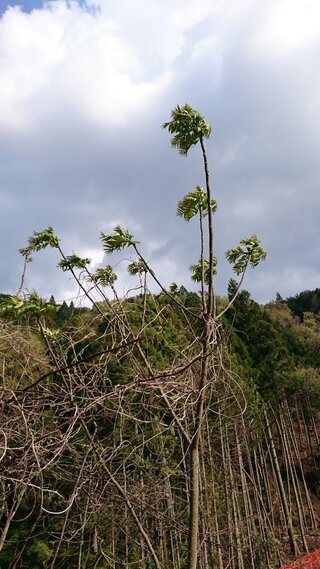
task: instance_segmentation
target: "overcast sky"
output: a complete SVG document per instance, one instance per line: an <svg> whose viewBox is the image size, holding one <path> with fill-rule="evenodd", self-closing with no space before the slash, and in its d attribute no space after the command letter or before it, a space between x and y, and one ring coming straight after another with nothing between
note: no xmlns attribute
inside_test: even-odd
<svg viewBox="0 0 320 569"><path fill-rule="evenodd" d="M151 0L25 1L17 2L0 0L0 191L1 225L0 292L14 293L18 287L23 261L18 252L32 232L52 224L67 254L74 252L91 257L96 265L113 262L102 255L98 235L119 223L135 235L152 266L167 286L173 281L192 289L188 267L199 259L196 222L187 224L175 216L177 201L198 184L204 184L200 148L193 149L186 160L171 148L169 134L159 127L169 118L171 107L187 102L204 114L214 129L208 147L214 192L219 207L215 217L216 252L221 264L216 290L224 295L231 272L224 260L224 252L245 236L256 232L269 253L266 262L246 276L245 287L258 302L268 302L279 292L283 297L320 286L319 184L320 180L320 0ZM44 297L71 298L75 291L72 282L56 268L58 259L54 253L42 253L31 263L25 284L29 290L36 288ZM118 265L120 293L127 285L124 261Z"/></svg>

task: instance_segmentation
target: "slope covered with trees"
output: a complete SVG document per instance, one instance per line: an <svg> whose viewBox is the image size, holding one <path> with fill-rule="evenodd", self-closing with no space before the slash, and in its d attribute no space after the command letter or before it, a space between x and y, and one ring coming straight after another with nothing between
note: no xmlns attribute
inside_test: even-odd
<svg viewBox="0 0 320 569"><path fill-rule="evenodd" d="M199 185L180 200L176 213L186 220L197 219L199 228L199 261L191 266L193 280L199 283L199 294L173 284L167 291L141 253L139 242L125 229L117 226L111 234L101 234L102 245L107 255L129 248L134 254L127 268L141 294L131 298L119 299L115 288L116 274L110 264L91 272L90 260L66 254L52 228L34 233L22 251L27 264L31 256L50 246L58 252L60 269L70 272L91 307L84 309L43 300L35 292L2 297L0 326L1 378L1 514L0 568L61 568L223 569L276 568L287 558L316 546L319 523L319 320L316 312L295 316L281 298L266 306L257 305L241 287L248 266L256 266L266 255L255 234L225 254L239 280L229 282L228 297L219 299L214 293L214 276L218 268L213 246L214 215L218 206L212 195L205 141L212 129L201 115L187 105L173 109L171 120L164 125L172 135L172 143L185 155L195 144L200 147L204 168L204 189ZM156 281L160 293L150 294L149 279Z"/></svg>

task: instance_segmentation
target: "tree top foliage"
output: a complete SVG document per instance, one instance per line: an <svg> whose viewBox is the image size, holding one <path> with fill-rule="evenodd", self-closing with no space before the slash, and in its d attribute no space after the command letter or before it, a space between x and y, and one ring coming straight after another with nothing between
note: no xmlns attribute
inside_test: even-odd
<svg viewBox="0 0 320 569"><path fill-rule="evenodd" d="M172 146L177 147L181 155L186 156L191 147L196 145L197 143L205 138L209 138L212 129L210 125L202 115L187 103L183 106L178 105L171 111L171 121L165 122L162 127L168 129L169 133L173 135L171 142Z"/></svg>

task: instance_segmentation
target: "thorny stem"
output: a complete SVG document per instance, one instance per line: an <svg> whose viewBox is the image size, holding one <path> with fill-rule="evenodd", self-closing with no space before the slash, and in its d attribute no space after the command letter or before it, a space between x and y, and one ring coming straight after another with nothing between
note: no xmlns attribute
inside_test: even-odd
<svg viewBox="0 0 320 569"><path fill-rule="evenodd" d="M188 549L188 569L197 569L199 548L198 538L200 519L199 513L200 499L200 488L201 484L200 475L200 440L205 408L206 388L208 383L209 363L208 354L210 350L210 344L215 341L215 326L214 322L215 306L213 283L214 256L213 253L213 223L211 205L211 196L210 179L207 155L205 146L202 136L200 140L204 163L208 210L209 265L208 288L208 300L204 319L205 325L202 354L203 354L199 383L197 390L198 395L198 399L195 416L194 431L190 448L190 503Z"/></svg>
<svg viewBox="0 0 320 569"><path fill-rule="evenodd" d="M202 137L200 137L200 144L201 146L204 164L206 187L208 210L208 228L209 250L209 267L208 290L208 295L207 316L211 317L215 312L215 305L213 285L214 254L213 253L214 247L213 222L213 218L211 204L211 196L210 177L207 154L206 148Z"/></svg>
<svg viewBox="0 0 320 569"><path fill-rule="evenodd" d="M18 290L16 294L17 298L20 295L23 289L25 280L27 266L31 259L29 255L27 254L25 255L24 256L24 262L23 269L21 277L20 285Z"/></svg>

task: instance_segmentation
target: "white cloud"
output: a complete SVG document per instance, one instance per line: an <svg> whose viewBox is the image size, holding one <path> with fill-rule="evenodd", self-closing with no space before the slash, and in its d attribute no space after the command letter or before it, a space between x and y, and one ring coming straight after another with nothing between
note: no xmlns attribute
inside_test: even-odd
<svg viewBox="0 0 320 569"><path fill-rule="evenodd" d="M3 215L0 238L8 244L0 260L5 286L12 288L22 264L15 254L31 232L52 224L60 235L67 250L93 257L95 265L105 261L98 246L99 229L108 232L118 223L134 233L151 263L166 281L190 282L187 267L198 258L198 244L191 226L175 220L175 205L182 195L202 180L201 160L196 149L185 162L170 149L169 136L159 128L175 104L189 101L213 122L214 139L209 145L214 187L219 202L217 243L221 250L238 235L261 231L267 239L271 254L259 272L261 279L249 276L260 298L267 300L275 272L281 270L280 256L287 267L282 286L306 282L315 278L303 253L307 249L316 264L319 254L318 220L319 138L318 112L320 85L317 69L319 51L318 36L319 6L317 0L139 0L87 0L87 8L74 1L54 0L27 15L16 8L8 10L0 20L0 199ZM27 286L40 288L47 295L56 291L69 293L71 284L55 273L57 260L43 254L30 268ZM299 249L299 273L303 278L291 278ZM296 236L291 227L308 227L307 236L303 230ZM127 282L121 265L122 282ZM222 281L226 275L221 262Z"/></svg>
<svg viewBox="0 0 320 569"><path fill-rule="evenodd" d="M276 2L268 2L268 9L263 11L263 17L260 22L260 28L255 35L253 39L253 45L255 49L278 58L294 55L300 50L311 47L315 42L319 45L320 37L319 25L320 17L320 5L318 0L279 0Z"/></svg>
<svg viewBox="0 0 320 569"><path fill-rule="evenodd" d="M91 13L84 10L75 2L68 4L59 0L47 4L46 8L25 14L17 8L8 10L0 21L0 71L1 79L0 104L0 124L8 128L26 127L40 122L50 114L63 114L64 109L78 115L79 119L93 121L97 123L125 124L129 116L139 110L165 87L170 77L170 73L165 72L152 79L143 76L139 55L133 44L122 38L112 20L103 12Z"/></svg>
<svg viewBox="0 0 320 569"><path fill-rule="evenodd" d="M91 270L95 269L98 265L102 263L104 257L104 253L102 249L94 248L85 248L81 250L80 251L80 256L83 258L88 258L91 260L90 264L90 268Z"/></svg>

